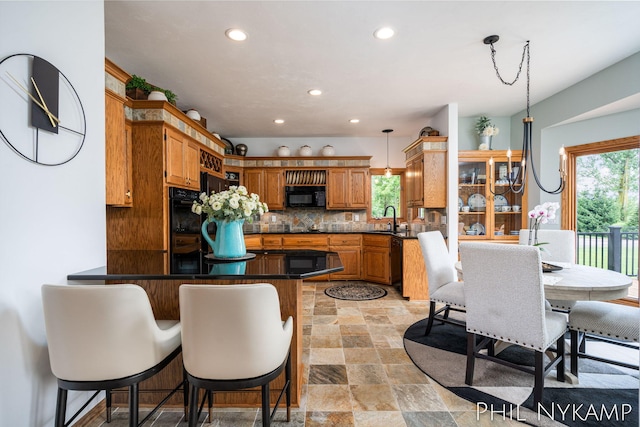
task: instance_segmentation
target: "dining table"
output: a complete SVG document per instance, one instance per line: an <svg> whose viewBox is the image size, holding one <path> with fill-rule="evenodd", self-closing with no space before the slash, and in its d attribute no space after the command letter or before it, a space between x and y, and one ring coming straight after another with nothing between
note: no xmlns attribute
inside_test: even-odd
<svg viewBox="0 0 640 427"><path fill-rule="evenodd" d="M561 269L554 271L543 272L543 280L546 298L556 300L584 301L589 300L607 301L625 297L628 293L628 289L633 283L632 278L618 272L580 264L556 262L547 262L553 266L561 267ZM454 264L460 281L463 276L463 267L459 260Z"/></svg>

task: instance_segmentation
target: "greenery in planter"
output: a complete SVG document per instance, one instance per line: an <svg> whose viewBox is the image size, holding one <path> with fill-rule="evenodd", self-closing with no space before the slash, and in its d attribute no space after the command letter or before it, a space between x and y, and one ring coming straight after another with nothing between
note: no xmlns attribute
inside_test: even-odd
<svg viewBox="0 0 640 427"><path fill-rule="evenodd" d="M498 134L499 130L496 126L491 123L491 119L485 116L482 116L477 119L475 127L477 134L481 136L493 136Z"/></svg>
<svg viewBox="0 0 640 427"><path fill-rule="evenodd" d="M145 79L141 77L136 75L132 75L132 78L127 82L126 86L126 90L132 90L139 89L143 91L147 94L153 90L151 84L147 83Z"/></svg>

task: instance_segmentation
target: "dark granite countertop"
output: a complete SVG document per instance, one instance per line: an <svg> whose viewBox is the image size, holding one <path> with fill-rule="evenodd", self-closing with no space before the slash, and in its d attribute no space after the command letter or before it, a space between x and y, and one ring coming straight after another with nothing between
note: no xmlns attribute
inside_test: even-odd
<svg viewBox="0 0 640 427"><path fill-rule="evenodd" d="M167 255L166 251L107 251L107 266L100 267L68 275L67 280L187 280L210 279L301 279L314 277L341 271L344 269L337 252L306 250L270 250L268 251L247 251L256 255L253 259L233 262L206 259L203 257L201 265L198 270L187 273L173 274L164 274L164 260Z"/></svg>
<svg viewBox="0 0 640 427"><path fill-rule="evenodd" d="M266 232L244 232L245 235L279 234L296 235L296 234L309 235L338 234L368 234L385 235L402 239L417 239L417 234L420 233L416 231L396 232L396 233L385 231L364 230L362 231L288 231Z"/></svg>

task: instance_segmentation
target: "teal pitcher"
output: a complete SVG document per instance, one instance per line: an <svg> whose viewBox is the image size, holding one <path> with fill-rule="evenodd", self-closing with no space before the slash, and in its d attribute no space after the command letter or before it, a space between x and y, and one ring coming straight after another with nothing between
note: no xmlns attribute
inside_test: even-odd
<svg viewBox="0 0 640 427"><path fill-rule="evenodd" d="M215 257L220 258L240 258L246 255L246 248L243 233L243 227L244 219L231 221L212 219L207 218L203 223L201 228L203 236L212 249ZM212 240L207 231L207 227L210 222L216 223L217 228L215 240Z"/></svg>

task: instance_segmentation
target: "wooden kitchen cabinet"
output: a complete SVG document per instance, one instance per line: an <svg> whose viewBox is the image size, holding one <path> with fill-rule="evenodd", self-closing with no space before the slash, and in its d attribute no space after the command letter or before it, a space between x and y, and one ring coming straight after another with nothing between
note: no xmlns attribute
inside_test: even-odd
<svg viewBox="0 0 640 427"><path fill-rule="evenodd" d="M200 189L200 155L199 148L196 142L192 141L186 135L171 128L165 128L164 138L166 145L166 182L171 185L198 190Z"/></svg>
<svg viewBox="0 0 640 427"><path fill-rule="evenodd" d="M282 249L295 249L328 250L329 242L329 236L325 234L320 235L298 234L294 234L290 235L283 235L282 240Z"/></svg>
<svg viewBox="0 0 640 427"><path fill-rule="evenodd" d="M124 99L106 89L105 94L105 157L106 183L106 204L111 206L126 207L132 206L133 202L132 173L132 156L131 125L126 123L124 109Z"/></svg>
<svg viewBox="0 0 640 427"><path fill-rule="evenodd" d="M259 250L263 249L261 235L259 234L252 234L250 235L244 235L245 245L246 249L251 250Z"/></svg>
<svg viewBox="0 0 640 427"><path fill-rule="evenodd" d="M459 151L458 162L459 175L458 180L459 232L459 240L487 240L517 243L520 229L527 228L527 217L526 213L527 199L526 191L522 193L516 193L509 191L506 179L508 172L507 154L505 150ZM512 151L511 172L519 171L521 151ZM513 206L519 206L519 211L513 211ZM493 158L493 167L490 163Z"/></svg>
<svg viewBox="0 0 640 427"><path fill-rule="evenodd" d="M246 168L244 171L244 177L243 182L249 193L255 193L259 195L261 201L267 204L269 210L283 210L285 202L284 189L284 170L280 168L271 168L267 169L261 168Z"/></svg>
<svg viewBox="0 0 640 427"><path fill-rule="evenodd" d="M370 196L370 176L368 168L334 168L327 171L327 181L328 185L327 192L327 209L365 209L369 206Z"/></svg>
<svg viewBox="0 0 640 427"><path fill-rule="evenodd" d="M446 148L447 137L421 137L404 150L406 158L406 167L407 207L446 208L447 178L447 152Z"/></svg>
<svg viewBox="0 0 640 427"><path fill-rule="evenodd" d="M363 280L387 285L391 285L391 249L390 245L391 239L391 235L363 234Z"/></svg>
<svg viewBox="0 0 640 427"><path fill-rule="evenodd" d="M132 151L132 139L131 124L127 122L125 112L126 96L115 92L119 89L108 86L105 90L105 190L106 205L116 207L129 207L133 206ZM131 76L107 59L105 59L105 72L119 83L122 89Z"/></svg>
<svg viewBox="0 0 640 427"><path fill-rule="evenodd" d="M411 301L416 300L429 300L428 281L422 251L418 239L406 239L403 241L402 256L402 296L407 298Z"/></svg>
<svg viewBox="0 0 640 427"><path fill-rule="evenodd" d="M329 250L337 252L344 268L341 272L331 274L329 278L332 280L359 280L361 276L362 237L360 234L333 234L329 236Z"/></svg>

